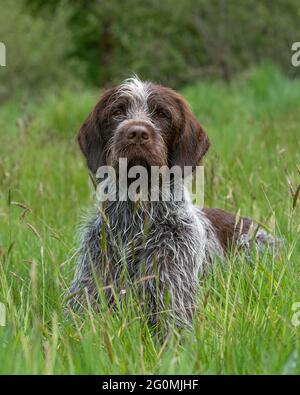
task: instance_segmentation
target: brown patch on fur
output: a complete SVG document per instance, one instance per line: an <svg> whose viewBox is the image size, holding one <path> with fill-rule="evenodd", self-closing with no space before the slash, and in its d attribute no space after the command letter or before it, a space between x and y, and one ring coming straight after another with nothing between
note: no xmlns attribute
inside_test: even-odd
<svg viewBox="0 0 300 395"><path fill-rule="evenodd" d="M177 99L181 113L182 125L182 133L178 134L178 135L174 142L173 149L173 163L182 167L187 166L192 166L193 170L197 166L209 149L210 143L207 135L191 111L188 104L181 96L177 95Z"/></svg>
<svg viewBox="0 0 300 395"><path fill-rule="evenodd" d="M84 122L80 129L77 137L80 148L86 159L88 167L94 175L99 167L107 164L105 148L108 141L109 136L105 134L105 129L107 125L106 119L107 119L111 110L111 100L115 92L114 87L105 92L98 102L93 110Z"/></svg>
<svg viewBox="0 0 300 395"><path fill-rule="evenodd" d="M219 240L221 245L225 252L228 252L234 245L242 234L248 233L252 222L249 218L242 217L236 222L236 216L221 209L215 208L203 208L202 211L210 221L214 229Z"/></svg>

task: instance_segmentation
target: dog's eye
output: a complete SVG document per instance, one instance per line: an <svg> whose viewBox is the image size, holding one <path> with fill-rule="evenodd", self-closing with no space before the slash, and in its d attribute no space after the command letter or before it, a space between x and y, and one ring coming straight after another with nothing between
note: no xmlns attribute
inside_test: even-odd
<svg viewBox="0 0 300 395"><path fill-rule="evenodd" d="M113 111L112 116L115 117L122 115L123 115L123 110L121 109L115 109L117 110Z"/></svg>
<svg viewBox="0 0 300 395"><path fill-rule="evenodd" d="M170 116L167 112L159 110L159 111L156 112L156 116L159 118L171 119L170 118Z"/></svg>

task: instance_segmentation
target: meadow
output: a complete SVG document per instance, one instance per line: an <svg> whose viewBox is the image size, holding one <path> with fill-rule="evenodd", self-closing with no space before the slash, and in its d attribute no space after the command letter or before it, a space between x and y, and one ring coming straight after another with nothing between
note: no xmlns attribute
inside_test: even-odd
<svg viewBox="0 0 300 395"><path fill-rule="evenodd" d="M154 341L144 321L136 316L134 303L120 314L111 314L105 307L99 315L87 310L85 315L67 318L64 313L63 295L72 277L76 259L77 227L84 210L93 204L92 188L84 161L77 146L76 133L101 92L85 89L62 89L60 94L49 93L38 100L31 101L11 100L0 107L0 302L6 306L6 326L0 326L0 373L21 374L219 374L300 374L300 328L293 324L293 304L300 301L300 247L300 81L287 79L273 66L265 65L241 74L231 85L220 82L197 82L181 91L211 138L211 149L205 160L205 206L218 207L253 218L284 239L284 247L277 258L266 254L254 255L251 263L243 257L229 256L224 263L217 262L202 285L193 331L168 336L163 345Z"/></svg>

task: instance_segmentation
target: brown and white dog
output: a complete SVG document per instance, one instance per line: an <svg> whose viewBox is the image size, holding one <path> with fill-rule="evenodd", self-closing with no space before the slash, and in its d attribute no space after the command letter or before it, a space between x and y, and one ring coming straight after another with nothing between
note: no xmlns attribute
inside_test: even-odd
<svg viewBox="0 0 300 395"><path fill-rule="evenodd" d="M156 325L163 314L164 327L171 321L179 326L191 326L193 312L197 303L197 293L200 278L216 257L222 258L235 246L249 250L253 246L273 246L275 239L262 229L256 229L251 220L244 218L237 220L235 216L220 209L198 208L193 205L185 192L183 201L164 201L142 203L138 205L130 201L107 202L103 209L97 210L82 232L82 240L76 273L70 289L71 296L69 306L82 308L87 302L96 307L99 297L99 288L104 290L110 304L114 304L116 297L121 297L132 284L138 284L140 304L149 316L149 324ZM208 137L192 113L186 101L176 92L168 88L148 82L143 82L136 78L130 78L120 85L105 92L81 127L78 137L79 144L91 172L95 175L98 168L109 164L116 168L121 158L126 158L130 166L138 164L148 169L152 166L191 166L195 169L210 147Z"/></svg>

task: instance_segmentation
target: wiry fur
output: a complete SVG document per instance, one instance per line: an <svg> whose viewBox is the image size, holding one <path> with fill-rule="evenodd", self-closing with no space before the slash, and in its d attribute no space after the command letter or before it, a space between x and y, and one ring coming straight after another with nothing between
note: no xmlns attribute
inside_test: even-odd
<svg viewBox="0 0 300 395"><path fill-rule="evenodd" d="M149 111L147 101L151 92L151 84L147 82L142 81L136 77L134 77L126 80L122 83L118 89L117 93L119 97L127 97L130 101L130 105L128 108L127 114L129 117L133 117L137 115L140 116L141 113L147 114Z"/></svg>
<svg viewBox="0 0 300 395"><path fill-rule="evenodd" d="M253 240L248 234L252 221L244 217L237 222L235 216L218 209L200 209L193 206L186 192L182 201L151 201L136 203L129 201L108 201L104 207L99 204L93 217L87 224L82 232L82 239L76 273L70 289L69 307L81 309L87 302L97 309L99 298L99 293L102 288L110 305L114 306L116 299L120 300L129 288L135 290L141 307L148 315L150 325L156 325L161 317L165 328L171 321L178 326L190 327L197 300L199 278L216 257L222 258L233 245L250 251ZM208 137L182 97L170 89L133 78L126 81L118 87L111 89L104 94L80 129L78 139L80 147L86 158L89 169L95 174L98 168L109 163L116 167L121 158L125 157L132 163L140 162L149 166L190 166L194 169L210 147ZM254 237L254 243L258 245L274 245L274 238L260 230ZM130 133L142 131L147 134L146 140L130 140Z"/></svg>
<svg viewBox="0 0 300 395"><path fill-rule="evenodd" d="M223 257L223 252L212 227L204 215L197 214L196 209L188 200L178 202L142 202L139 207L133 207L134 202L109 202L104 214L95 216L86 228L81 249L77 272L70 290L75 296L71 303L84 306L86 297L93 305L97 300L98 295L95 277L101 281L100 287L114 286L114 291L110 288L105 292L110 303L114 303L114 295L118 295L131 284L139 284L139 295L149 314L149 323L155 324L160 315L167 313L168 320L179 326L190 326L192 321L192 315L196 305L196 296L199 284L199 279L205 268L216 256ZM105 252L101 246L100 235L102 226L105 230ZM109 223L105 218L109 218Z"/></svg>

